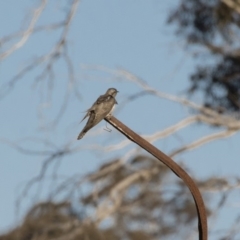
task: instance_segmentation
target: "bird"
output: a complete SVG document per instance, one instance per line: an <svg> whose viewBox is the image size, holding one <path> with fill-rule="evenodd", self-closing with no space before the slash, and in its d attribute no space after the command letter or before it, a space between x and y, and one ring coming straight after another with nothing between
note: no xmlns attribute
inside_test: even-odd
<svg viewBox="0 0 240 240"><path fill-rule="evenodd" d="M78 140L82 139L85 134L92 128L96 125L103 119L108 116L110 116L114 108L115 104L118 104L115 98L118 92L118 90L114 88L109 88L104 95L99 96L97 100L94 103L87 111L86 115L84 117L81 122L86 118L89 117L87 122L85 126L78 136Z"/></svg>

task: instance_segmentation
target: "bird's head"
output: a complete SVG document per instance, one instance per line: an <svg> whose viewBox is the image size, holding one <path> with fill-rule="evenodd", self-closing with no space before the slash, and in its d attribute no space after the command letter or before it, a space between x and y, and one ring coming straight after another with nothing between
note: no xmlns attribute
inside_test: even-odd
<svg viewBox="0 0 240 240"><path fill-rule="evenodd" d="M106 93L107 94L113 96L111 97L115 97L117 94L118 90L114 88L109 88Z"/></svg>

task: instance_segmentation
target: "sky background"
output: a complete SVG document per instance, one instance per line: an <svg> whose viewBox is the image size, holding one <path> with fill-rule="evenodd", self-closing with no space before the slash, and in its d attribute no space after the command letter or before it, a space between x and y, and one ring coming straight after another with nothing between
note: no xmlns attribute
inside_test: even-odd
<svg viewBox="0 0 240 240"><path fill-rule="evenodd" d="M95 131L89 132L82 141L75 141L76 137L83 127L84 123L79 124L85 110L89 108L98 96L102 94L110 87L116 87L119 91L117 97L118 105L115 112L115 116L132 129L141 134L150 134L170 126L191 114L188 109L176 103L146 95L121 107L127 96L143 91L140 87L131 82L117 79L107 72L94 69L95 66L102 66L108 69L124 68L140 77L152 87L163 92L180 96L184 95L189 83L189 77L196 65L196 61L187 49L183 39L174 36L174 26L166 25L168 14L177 6L178 0L161 1L153 0L149 1L109 0L82 0L79 6L68 35L69 46L69 53L73 61L80 98L70 96L67 109L57 126L52 127L51 123L56 117L68 86L66 80L68 76L64 62L60 61L55 64L55 77L53 91L50 97L40 90L48 87L33 84L35 78L41 71L38 67L20 79L13 89L7 96L0 100L0 117L1 121L0 130L0 232L6 231L17 224L32 202L37 189L35 188L21 206L21 211L16 215L15 203L17 197L28 180L37 175L44 160L44 156L35 156L22 154L12 148L6 141L15 142L26 148L34 150L45 150L46 146L40 144L36 139L47 139L54 142L57 148L63 146L65 142L71 142L71 146L80 148L93 142L105 146L121 141L125 138L114 130L110 133L103 131L106 122L101 122L95 129L102 132L101 136L94 137ZM239 133L229 138L216 141L189 152L179 155L174 159L178 162L184 162L197 179L203 179L212 176L231 178L232 175L239 175L240 163ZM33 34L24 46L0 63L0 88L20 70L40 55L49 51L60 35L61 30ZM27 0L17 1L10 0L1 2L0 15L0 37L4 36L16 31L26 29L34 7L38 6L39 2ZM59 173L68 176L75 174L85 174L96 169L100 164L110 160L114 156L122 156L125 150L107 154L99 154L83 149L63 159L59 168ZM199 125L194 125L178 132L173 136L155 143L163 152L168 153L178 147L202 136L219 130ZM238 191L232 191L229 202L221 212L218 220L210 221L209 225L213 224L217 229L226 228L232 224L235 212L240 210L239 197ZM64 16L66 10L65 1L50 1L37 23L37 26L56 22ZM43 200L50 189L43 188L37 201ZM200 94L191 100L201 103ZM48 174L52 171L50 166Z"/></svg>

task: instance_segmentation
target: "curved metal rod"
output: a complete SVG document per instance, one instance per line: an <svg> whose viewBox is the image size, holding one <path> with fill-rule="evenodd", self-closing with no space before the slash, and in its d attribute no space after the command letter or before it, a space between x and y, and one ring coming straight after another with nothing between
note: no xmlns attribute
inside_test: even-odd
<svg viewBox="0 0 240 240"><path fill-rule="evenodd" d="M188 187L194 199L197 210L198 218L199 240L207 240L208 238L207 218L206 211L202 197L200 192L197 186L191 177L176 163L173 160L158 149L133 131L113 116L109 116L105 118L105 122L106 121L123 134L129 139L137 144L155 157L171 169L177 176L181 178Z"/></svg>

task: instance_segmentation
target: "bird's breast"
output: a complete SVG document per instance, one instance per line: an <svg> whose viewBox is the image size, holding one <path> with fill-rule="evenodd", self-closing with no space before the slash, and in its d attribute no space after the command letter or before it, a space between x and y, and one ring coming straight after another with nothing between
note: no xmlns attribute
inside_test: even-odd
<svg viewBox="0 0 240 240"><path fill-rule="evenodd" d="M112 107L112 108L109 113L109 114L113 114L111 113L113 112L115 108L115 103Z"/></svg>

